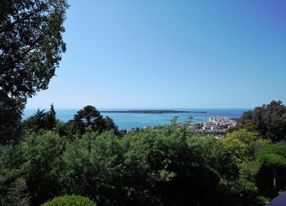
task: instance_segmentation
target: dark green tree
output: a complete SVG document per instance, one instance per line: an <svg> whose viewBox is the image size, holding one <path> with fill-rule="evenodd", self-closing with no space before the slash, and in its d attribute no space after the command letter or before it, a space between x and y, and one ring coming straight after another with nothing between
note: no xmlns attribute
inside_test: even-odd
<svg viewBox="0 0 286 206"><path fill-rule="evenodd" d="M66 136L68 139L73 140L77 134L81 135L85 134L88 129L90 129L94 132L101 133L105 131L113 130L115 134L119 134L119 133L118 129L113 120L109 117L104 118L97 109L93 106L87 105L89 106L86 106L75 114L73 119L68 122L61 128L60 128L59 132L61 136Z"/></svg>
<svg viewBox="0 0 286 206"><path fill-rule="evenodd" d="M261 193L269 196L272 197L276 196L279 191L284 189L286 186L286 145L273 144L267 146L259 151L256 158L260 166L256 176L256 183Z"/></svg>
<svg viewBox="0 0 286 206"><path fill-rule="evenodd" d="M93 131L102 132L103 132L105 127L105 123L104 119L98 110L94 107L90 105L89 105L77 112L77 113L74 117L73 121L76 127L77 127L81 134L84 134L86 130L86 128L91 127Z"/></svg>
<svg viewBox="0 0 286 206"><path fill-rule="evenodd" d="M68 6L66 0L1 0L0 3L0 117L1 121L6 121L5 125L1 122L0 129L0 144L5 143L14 136L15 138L14 130L18 130L22 110L28 97L32 97L35 93L43 89L47 89L49 81L53 77L61 59L61 55L66 49L65 43L63 42L62 35L64 31L63 22L65 18L65 12Z"/></svg>
<svg viewBox="0 0 286 206"><path fill-rule="evenodd" d="M250 129L254 129L258 131L262 136L271 140L274 142L278 142L284 140L285 142L286 138L286 106L283 105L281 101L272 101L271 103L267 105L263 105L260 107L256 107L253 111L249 111L243 114L241 118L239 119L239 123L241 127L245 127Z"/></svg>
<svg viewBox="0 0 286 206"><path fill-rule="evenodd" d="M119 134L119 131L117 126L114 122L113 119L107 116L104 118L105 126L104 130L110 131L108 130L113 130L115 134Z"/></svg>
<svg viewBox="0 0 286 206"><path fill-rule="evenodd" d="M98 133L88 132L80 139L76 139L73 143L68 144L62 158L63 160L63 168L61 176L62 184L65 189L62 193L83 195L95 200L101 205L126 205L125 199L124 194L125 196L124 182L121 176L124 176L124 148L120 141L121 139L115 137L113 133L104 133L98 136ZM120 198L122 202L117 202Z"/></svg>
<svg viewBox="0 0 286 206"><path fill-rule="evenodd" d="M56 127L57 123L56 113L54 107L53 103L52 105L51 103L50 110L47 114L48 124L50 128L52 128Z"/></svg>
<svg viewBox="0 0 286 206"><path fill-rule="evenodd" d="M65 140L55 133L51 131L46 132L41 134L32 133L25 136L21 142L21 147L23 151L24 155L22 157L26 162L21 166L25 168L25 174L24 176L26 180L27 190L29 194L31 206L37 206L58 195L61 190L61 186L59 182L59 173L62 168L61 164L61 156L65 148Z"/></svg>
<svg viewBox="0 0 286 206"><path fill-rule="evenodd" d="M0 148L0 206L29 206L29 198L27 190L26 182L23 176L25 173L25 169L23 166L25 162L23 158L24 154L22 150L20 145L16 144L9 144Z"/></svg>
<svg viewBox="0 0 286 206"><path fill-rule="evenodd" d="M118 138L110 132L99 135L98 133L88 132L80 139L78 139L68 145L63 155L63 168L61 176L62 184L65 188L64 193L70 194L74 193L92 198L100 205L167 205L171 206L176 205L225 205L224 194L219 194L222 179L231 182L235 179L237 174L235 165L221 143L212 137L197 136L190 130L186 127L180 128L173 126L169 126L153 129L145 129L134 133L130 132L123 138ZM239 197L241 190L247 192L243 189L234 191L232 196ZM238 203L242 198L237 200L230 203ZM238 182L234 180L233 185Z"/></svg>
<svg viewBox="0 0 286 206"><path fill-rule="evenodd" d="M23 122L23 126L25 130L33 131L34 132L38 132L46 130L51 130L56 127L57 123L56 114L53 104L52 103L50 110L51 111L46 112L43 110L39 110L32 116Z"/></svg>
<svg viewBox="0 0 286 206"><path fill-rule="evenodd" d="M21 101L9 98L6 94L2 94L0 90L0 145L3 144L10 142L14 142L19 139L20 133L20 123L22 111L23 107L24 109L24 105Z"/></svg>

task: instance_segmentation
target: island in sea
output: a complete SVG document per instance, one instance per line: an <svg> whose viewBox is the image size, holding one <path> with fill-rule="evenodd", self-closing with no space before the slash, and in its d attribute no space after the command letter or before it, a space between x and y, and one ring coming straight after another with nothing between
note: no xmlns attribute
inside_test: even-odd
<svg viewBox="0 0 286 206"><path fill-rule="evenodd" d="M170 114L175 113L173 114L184 113L208 113L205 111L192 111L176 110L108 110L106 111L100 111L103 113L128 113L145 114Z"/></svg>

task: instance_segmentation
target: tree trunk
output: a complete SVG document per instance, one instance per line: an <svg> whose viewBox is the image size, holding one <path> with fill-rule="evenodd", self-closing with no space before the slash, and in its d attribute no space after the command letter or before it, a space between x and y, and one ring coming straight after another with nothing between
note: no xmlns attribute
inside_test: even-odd
<svg viewBox="0 0 286 206"><path fill-rule="evenodd" d="M277 170L278 169L274 168L274 172L273 181L273 186L274 190L276 190L276 186L277 176Z"/></svg>

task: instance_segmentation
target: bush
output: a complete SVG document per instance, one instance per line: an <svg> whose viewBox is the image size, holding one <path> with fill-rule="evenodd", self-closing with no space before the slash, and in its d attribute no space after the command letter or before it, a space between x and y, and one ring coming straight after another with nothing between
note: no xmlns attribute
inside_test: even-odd
<svg viewBox="0 0 286 206"><path fill-rule="evenodd" d="M101 205L118 205L118 202L126 202L121 199L125 196L125 187L124 183L128 181L130 177L123 179L125 177L124 157L124 149L120 139L116 138L112 132L106 133L99 135L96 133L91 132L86 134L80 139L68 144L62 157L63 161L63 168L61 174L62 185L64 189L63 193L71 194L75 193L79 195L87 196L96 199L97 203Z"/></svg>
<svg viewBox="0 0 286 206"><path fill-rule="evenodd" d="M41 205L44 206L96 206L96 204L94 202L87 198L82 196L70 195L64 195L66 196L62 196L54 198L54 199L43 204Z"/></svg>
<svg viewBox="0 0 286 206"><path fill-rule="evenodd" d="M29 193L31 198L30 201L32 206L41 204L52 198L61 194L61 185L58 178L60 170L62 169L61 156L65 148L65 142L63 138L59 137L59 135L50 131L48 131L42 134L31 133L27 134L21 142L20 145L23 151L23 158L25 162L22 166L25 170L25 177L27 185L27 190Z"/></svg>

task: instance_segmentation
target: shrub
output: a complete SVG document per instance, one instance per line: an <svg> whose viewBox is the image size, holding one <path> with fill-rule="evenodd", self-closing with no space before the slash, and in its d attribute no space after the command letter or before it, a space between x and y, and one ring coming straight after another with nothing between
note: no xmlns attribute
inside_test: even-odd
<svg viewBox="0 0 286 206"><path fill-rule="evenodd" d="M87 198L82 196L70 195L64 195L66 196L62 196L54 198L54 199L43 204L41 205L44 206L96 206L96 204L94 202Z"/></svg>
<svg viewBox="0 0 286 206"><path fill-rule="evenodd" d="M63 152L65 147L65 143L64 139L59 137L59 135L50 131L48 131L42 134L31 133L26 135L22 141L20 145L24 153L23 157L26 162L21 166L25 168L25 177L27 185L27 191L29 192L31 199L30 198L31 205L39 205L44 202L56 196L61 193L61 185L59 182L59 173L61 169L61 156Z"/></svg>

